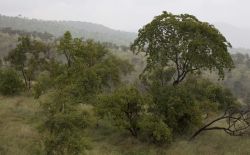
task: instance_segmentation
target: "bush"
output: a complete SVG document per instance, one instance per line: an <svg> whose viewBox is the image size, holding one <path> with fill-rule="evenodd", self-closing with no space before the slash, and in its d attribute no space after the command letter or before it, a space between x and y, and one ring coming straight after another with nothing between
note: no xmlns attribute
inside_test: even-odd
<svg viewBox="0 0 250 155"><path fill-rule="evenodd" d="M0 93L3 95L14 95L19 93L23 90L24 86L23 82L15 70L9 69L5 69L1 71L0 72Z"/></svg>
<svg viewBox="0 0 250 155"><path fill-rule="evenodd" d="M149 115L151 116L145 116L140 126L142 131L142 138L145 138L151 142L155 143L156 144L170 144L172 141L172 131L162 120L162 119Z"/></svg>
<svg viewBox="0 0 250 155"><path fill-rule="evenodd" d="M124 87L116 90L115 92L110 95L104 95L100 97L100 102L97 106L97 112L101 117L105 116L109 117L114 124L116 126L120 128L125 129L130 132L132 136L136 137L138 136L139 128L139 122L144 112L145 97L140 93L138 89L132 86L127 86L129 87Z"/></svg>
<svg viewBox="0 0 250 155"><path fill-rule="evenodd" d="M197 102L190 92L187 88L183 86L173 87L169 86L171 87L166 87L161 89L156 93L155 91L154 98L155 104L156 105L152 106L152 112L153 110L155 116L162 116L163 119L166 124L172 129L174 134L177 135L181 135L186 134L190 132L195 128L201 125L202 123L202 114Z"/></svg>
<svg viewBox="0 0 250 155"><path fill-rule="evenodd" d="M33 87L34 98L37 99L49 89L51 88L53 84L52 80L49 76L49 75L45 73L41 73L43 74L40 74L35 85Z"/></svg>
<svg viewBox="0 0 250 155"><path fill-rule="evenodd" d="M200 103L205 102L203 101L207 102L215 107L217 107L217 110L224 110L228 108L229 107L233 107L238 105L236 104L238 104L236 99L230 91L229 89L225 88L222 87L222 86L212 82L207 79L203 79L195 77L189 77L185 83L185 87L190 91L196 100ZM216 111L216 109L213 109L213 111Z"/></svg>
<svg viewBox="0 0 250 155"><path fill-rule="evenodd" d="M43 117L43 121L41 125L41 131L44 136L44 147L46 154L57 155L64 155L69 154L76 155L84 153L89 147L88 141L86 139L85 134L85 130L91 123L90 116L89 112L88 112L72 101L68 94L67 90L57 90L54 92L50 92L48 99L41 103L41 109L42 107L41 113Z"/></svg>

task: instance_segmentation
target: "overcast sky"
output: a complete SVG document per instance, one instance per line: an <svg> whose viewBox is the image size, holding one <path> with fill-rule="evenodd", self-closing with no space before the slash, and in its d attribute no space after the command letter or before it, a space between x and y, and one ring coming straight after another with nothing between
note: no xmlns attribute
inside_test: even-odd
<svg viewBox="0 0 250 155"><path fill-rule="evenodd" d="M85 21L102 24L109 27L116 29L130 31L137 31L142 26L151 21L154 16L159 14L165 10L176 14L183 13L188 13L197 16L199 19L213 23L226 23L243 28L250 28L250 0L0 0L0 14L15 16L20 14L25 17L42 19L57 20L70 20Z"/></svg>

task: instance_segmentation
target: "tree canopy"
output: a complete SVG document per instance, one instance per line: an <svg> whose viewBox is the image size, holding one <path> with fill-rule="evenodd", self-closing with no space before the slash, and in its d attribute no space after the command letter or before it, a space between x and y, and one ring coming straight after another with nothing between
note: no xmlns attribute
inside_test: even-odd
<svg viewBox="0 0 250 155"><path fill-rule="evenodd" d="M165 69L171 67L175 68L175 74L173 74L173 85L177 84L184 80L188 73L199 73L203 70L208 70L212 71L217 70L220 78L224 78L224 70L226 69L230 70L234 65L231 57L227 49L232 46L221 33L212 25L208 23L200 21L194 16L187 14L175 15L164 11L161 15L155 17L152 22L149 23L139 30L139 33L137 38L131 46L131 49L135 52L144 52L147 57L147 65L145 71L149 71L153 68L160 66Z"/></svg>

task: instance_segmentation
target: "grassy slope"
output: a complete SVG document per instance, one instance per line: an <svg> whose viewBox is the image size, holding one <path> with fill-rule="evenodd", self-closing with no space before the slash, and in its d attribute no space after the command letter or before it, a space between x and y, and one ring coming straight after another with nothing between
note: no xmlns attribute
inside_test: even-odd
<svg viewBox="0 0 250 155"><path fill-rule="evenodd" d="M166 146L159 147L139 142L139 141L129 137L126 133L122 133L116 129L106 125L106 127L103 126L98 129L92 129L88 131L91 140L92 150L85 152L89 155L162 155L166 154L169 155L236 155L250 155L250 137L231 137L221 132L212 132L206 133L198 137L195 141L190 143L184 140L178 140L168 147ZM39 106L38 102L29 97L0 97L0 155L34 155L41 154L41 149L42 145L40 136L37 128L39 120L38 110Z"/></svg>

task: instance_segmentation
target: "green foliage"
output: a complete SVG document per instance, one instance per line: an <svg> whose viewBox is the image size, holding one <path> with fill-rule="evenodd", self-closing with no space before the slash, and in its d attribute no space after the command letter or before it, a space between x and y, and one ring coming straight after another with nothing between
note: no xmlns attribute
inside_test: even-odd
<svg viewBox="0 0 250 155"><path fill-rule="evenodd" d="M8 60L11 64L14 67L18 70L22 70L26 64L27 56L26 57L26 52L30 51L31 49L31 41L29 37L20 37L18 40L19 43L15 49L11 51L7 57L6 56L6 60Z"/></svg>
<svg viewBox="0 0 250 155"><path fill-rule="evenodd" d="M115 126L121 129L125 129L131 133L131 135L142 140L151 142L156 144L160 144L171 143L172 139L172 129L168 127L168 125L159 117L154 113L150 112L148 108L152 103L151 97L147 96L139 91L136 87L132 86L125 86L116 90L112 94L106 95L101 95L98 103L96 106L96 110L99 116L103 118L104 117L108 118Z"/></svg>
<svg viewBox="0 0 250 155"><path fill-rule="evenodd" d="M70 67L73 60L72 61L73 57L73 53L74 49L73 39L70 32L68 30L64 35L62 39L61 37L60 43L58 47L58 51L62 53L64 53L62 54L66 57L68 66Z"/></svg>
<svg viewBox="0 0 250 155"><path fill-rule="evenodd" d="M221 33L211 25L200 21L193 16L185 14L179 15L164 12L140 30L138 37L131 46L132 50L146 54L147 64L137 87L122 82L129 79L123 77L132 72L134 68L127 60L121 59L112 54L106 47L116 46L108 43L101 44L90 40L84 40L80 38L73 38L69 31L53 45L34 40L28 37L20 37L16 48L9 53L6 60L17 70L22 73L27 88L30 88L32 82L35 99L44 94L45 99L41 103L41 110L42 132L45 152L52 155L83 154L89 147L85 132L91 130L103 130L103 123L95 128L91 127L91 114L107 119L109 123L122 130L113 130L119 133L125 130L133 136L132 140L136 141L140 140L160 145L172 143L177 137L188 134L198 127L210 117L210 113L219 113L229 107L238 106L236 100L230 91L199 76L193 76L204 70L212 71L217 70L220 78L224 78L224 69L231 69L234 65L227 49L230 45ZM23 84L14 70L2 70L0 74L0 92L5 95L11 95L20 92ZM243 93L246 87L242 80L248 78L241 72L240 78L232 85L238 93ZM244 66L244 69L249 67L249 58L237 53L234 57L236 65ZM143 60L134 57L131 61L143 68ZM50 49L55 47L59 55L52 58ZM121 46L122 50L127 50L127 46ZM105 130L113 131L105 125ZM86 106L92 107L86 110Z"/></svg>
<svg viewBox="0 0 250 155"><path fill-rule="evenodd" d="M163 122L163 120L158 117L150 115L146 115L148 116L144 116L142 121L140 122L140 126L142 131L143 139L147 139L151 142L155 143L156 144L169 144L172 142L173 138L172 131L168 126L167 124Z"/></svg>
<svg viewBox="0 0 250 155"><path fill-rule="evenodd" d="M172 131L173 137L175 137L178 135L183 135L189 133L194 129L202 124L202 109L199 103L205 100L200 99L198 103L194 90L195 92L199 86L195 85L190 81L177 86L172 86L171 82L171 77L174 73L174 69L171 68L167 69L158 67L158 68L147 73L142 76L143 83L144 85L152 96L153 100L153 104L150 104L149 111L154 116L159 120L162 120L168 128Z"/></svg>
<svg viewBox="0 0 250 155"><path fill-rule="evenodd" d="M75 105L75 103L71 101L68 92L64 90L58 90L52 94L52 98L48 101L44 102L43 101L41 105L43 110L44 118L43 124L42 126L45 137L45 150L48 154L55 155L80 154L88 148L88 144L84 138L84 129L89 126L90 122L89 121L89 114L85 111L81 109L79 105Z"/></svg>
<svg viewBox="0 0 250 155"><path fill-rule="evenodd" d="M44 57L40 56L46 52L46 45L43 43L35 40L31 40L29 37L25 36L23 37L19 37L18 39L18 43L16 48L9 52L8 56L5 58L11 65L13 67L17 70L21 72L27 89L30 89L32 81L35 77L35 73L37 73L40 69L41 71L41 67L44 62Z"/></svg>
<svg viewBox="0 0 250 155"><path fill-rule="evenodd" d="M220 78L224 78L224 69L231 69L234 65L231 57L228 51L228 47L231 47L230 43L224 37L214 26L207 23L199 21L196 17L187 14L175 15L170 13L164 12L160 15L155 17L152 22L146 25L141 29L139 31L138 38L134 42L130 48L135 52L144 52L147 56L147 62L146 71L150 71L160 65L163 68L175 67L175 73L173 76L174 84L177 84L184 80L187 74L192 73L199 73L203 70L211 70L209 71L217 70Z"/></svg>
<svg viewBox="0 0 250 155"><path fill-rule="evenodd" d="M78 38L72 38L71 33L67 31L57 47L58 52L63 54L68 62L65 63L60 63L53 59L46 64L47 74L40 76L34 88L36 97L38 97L45 91L49 89L53 92L52 97L46 102L42 102L43 113L45 118L43 124L45 139L45 149L48 154L81 154L88 148L86 143L84 143L86 138L83 138L84 129L89 126L89 114L84 111L81 107L87 104L93 104L97 95L105 89L112 88L121 83L121 76L131 71L130 64L115 57L108 54L109 51L101 44L90 40L84 41Z"/></svg>
<svg viewBox="0 0 250 155"><path fill-rule="evenodd" d="M190 92L192 93L196 100L200 103L204 102L208 102L209 104L213 104L216 108L218 110L224 110L230 107L232 107L237 105L237 101L229 89L225 88L222 86L218 84L213 83L207 79L203 79L198 77L189 77L185 83L185 85Z"/></svg>
<svg viewBox="0 0 250 155"><path fill-rule="evenodd" d="M175 69L173 68L163 68L162 66L158 66L153 70L149 72L145 72L145 73L141 75L141 79L143 84L148 87L152 87L149 89L158 89L160 87L168 86L170 84L172 76L174 75L175 71Z"/></svg>
<svg viewBox="0 0 250 155"><path fill-rule="evenodd" d="M44 72L45 73L41 73L38 77L36 82L33 87L34 98L35 97L37 99L42 95L49 89L53 86L53 82L51 78L49 77L48 73Z"/></svg>
<svg viewBox="0 0 250 155"><path fill-rule="evenodd" d="M186 81L181 84L177 86L172 86L167 79L171 80L168 75L174 73L170 70L163 70L159 69L151 72L151 74L146 74L143 76L144 84L153 97L153 104L150 104L149 111L153 116L157 117L158 120L162 120L172 132L173 137L181 135L185 135L192 132L195 129L200 126L205 118L211 117L211 114L215 114L221 111L223 111L231 107L235 107L239 106L235 98L229 90L211 82L207 79L204 79L199 76L189 76ZM162 76L165 76L162 83Z"/></svg>
<svg viewBox="0 0 250 155"><path fill-rule="evenodd" d="M84 41L78 38L72 38L70 33L66 31L64 38L62 38L58 46L58 50L64 54L67 59L67 72L65 81L75 85L90 94L94 94L102 89L102 88L107 87L111 88L121 83L121 76L127 74L133 70L133 67L126 60L122 60L110 54L108 50L101 44L95 42L91 40ZM91 89L95 89L95 92L91 91ZM78 89L77 91L81 92L82 91Z"/></svg>
<svg viewBox="0 0 250 155"><path fill-rule="evenodd" d="M169 86L167 87L160 88L155 92L153 92L154 104L156 104L152 107L153 113L157 116L162 116L165 123L172 129L174 134L182 135L191 131L202 123L202 114L197 103L196 103L195 99L190 91L186 87L182 86L176 87Z"/></svg>
<svg viewBox="0 0 250 155"><path fill-rule="evenodd" d="M115 126L116 126L122 129L128 130L131 134L132 136L136 137L138 136L139 128L139 121L141 120L144 113L146 101L144 96L134 87L130 86L128 87L123 87L119 89L114 91L112 94L108 95L104 95L100 96L99 103L97 106L97 112L102 116L106 116L113 120Z"/></svg>
<svg viewBox="0 0 250 155"><path fill-rule="evenodd" d="M4 70L0 70L0 93L4 95L14 95L20 93L24 87L23 83L16 71L12 69L2 69Z"/></svg>

